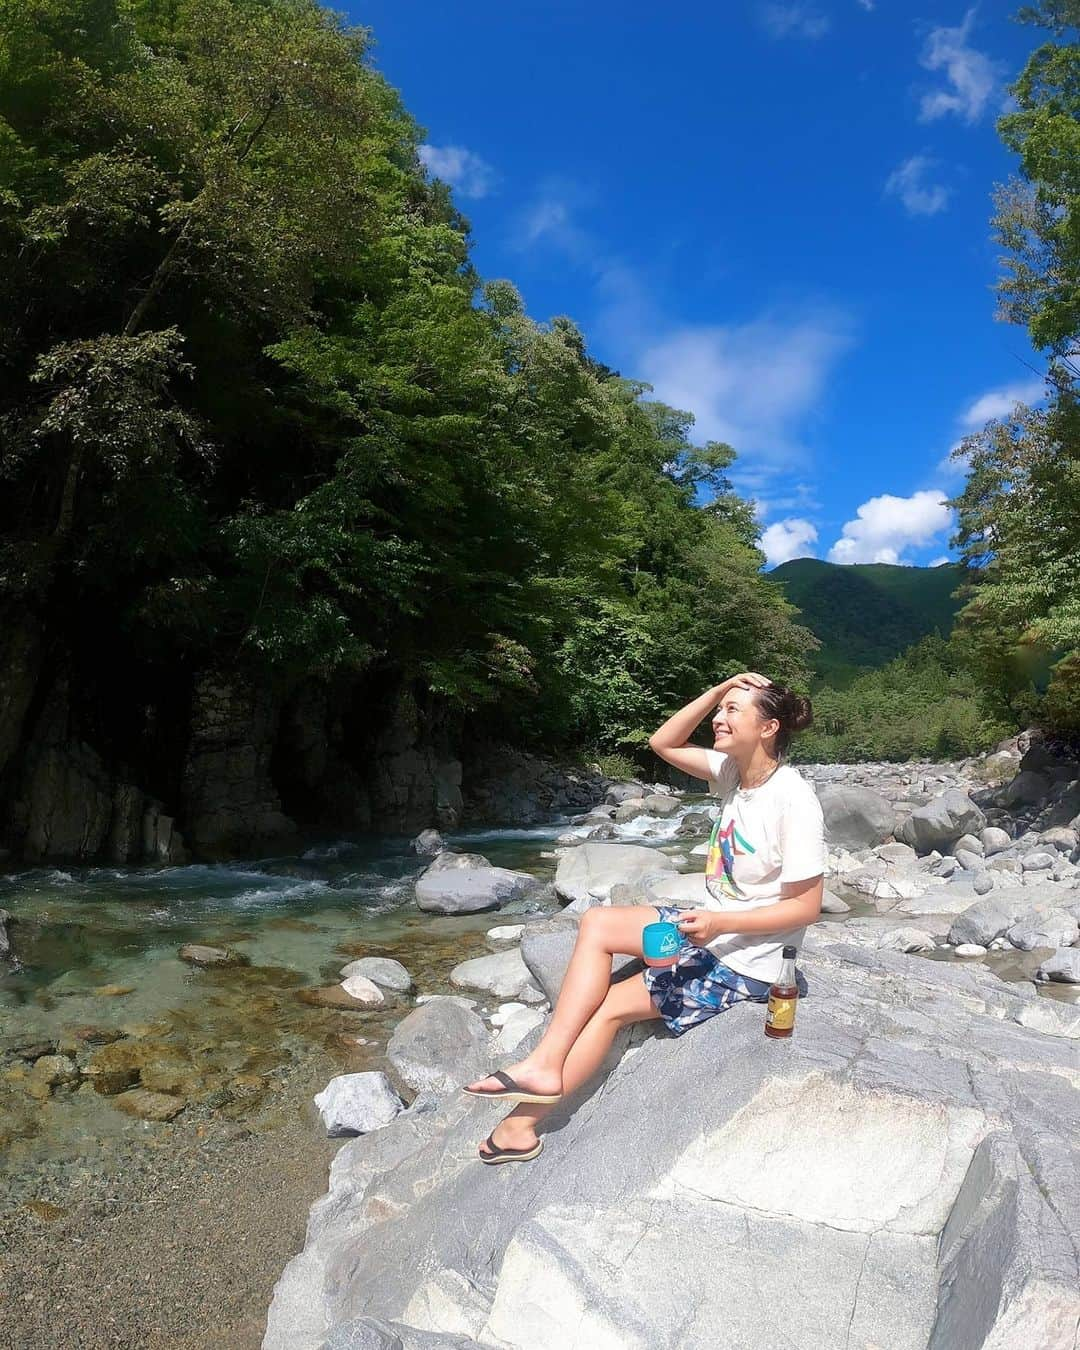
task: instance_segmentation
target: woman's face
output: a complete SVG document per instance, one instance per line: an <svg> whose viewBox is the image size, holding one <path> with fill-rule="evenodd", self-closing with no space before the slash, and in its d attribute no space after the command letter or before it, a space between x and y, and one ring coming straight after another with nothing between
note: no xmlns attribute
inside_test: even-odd
<svg viewBox="0 0 1080 1350"><path fill-rule="evenodd" d="M762 740L762 729L766 724L756 708L753 692L748 689L734 688L726 694L711 718L714 737L714 749L730 754L740 751L751 752ZM774 731L779 725L774 719L769 719Z"/></svg>

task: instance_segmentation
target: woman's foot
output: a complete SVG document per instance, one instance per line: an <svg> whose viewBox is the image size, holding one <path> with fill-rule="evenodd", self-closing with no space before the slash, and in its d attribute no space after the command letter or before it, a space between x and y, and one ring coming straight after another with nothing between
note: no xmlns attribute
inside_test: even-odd
<svg viewBox="0 0 1080 1350"><path fill-rule="evenodd" d="M502 1120L491 1134L491 1138L497 1147L502 1149L527 1150L537 1147L538 1139L534 1125L530 1122L518 1119L511 1115ZM486 1140L479 1147L480 1156L489 1157L493 1156L487 1147Z"/></svg>
<svg viewBox="0 0 1080 1350"><path fill-rule="evenodd" d="M551 1096L558 1097L562 1092L562 1079L559 1071L538 1067L527 1058L519 1063L509 1066L503 1071L517 1083L524 1091L541 1096ZM504 1083L493 1076L487 1076L465 1085L467 1091L497 1095L506 1093L507 1089Z"/></svg>

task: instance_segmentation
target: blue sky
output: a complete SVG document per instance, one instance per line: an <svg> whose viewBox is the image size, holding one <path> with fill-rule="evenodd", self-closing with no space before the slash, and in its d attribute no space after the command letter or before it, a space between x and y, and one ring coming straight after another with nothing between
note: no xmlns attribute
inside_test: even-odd
<svg viewBox="0 0 1080 1350"><path fill-rule="evenodd" d="M428 168L450 183L473 228L474 260L483 276L513 279L537 320L567 313L581 326L595 355L624 374L652 382L657 397L695 413L695 439L725 439L736 448L735 486L756 501L771 565L792 556L930 564L949 556L950 514L942 503L963 481L945 458L964 432L1040 393L1042 365L1021 329L994 320L998 251L989 227L993 188L1015 170L993 127L1015 76L1043 33L1012 20L1020 0L967 6L936 0L754 0L671 6L607 0L450 4L373 0L348 12L375 34L374 60L425 129Z"/></svg>

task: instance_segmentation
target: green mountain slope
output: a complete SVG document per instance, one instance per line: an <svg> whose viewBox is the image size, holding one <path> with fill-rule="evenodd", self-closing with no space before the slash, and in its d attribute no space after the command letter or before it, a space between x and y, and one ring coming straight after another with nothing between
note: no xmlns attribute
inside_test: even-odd
<svg viewBox="0 0 1080 1350"><path fill-rule="evenodd" d="M956 563L927 568L881 564L836 564L812 558L801 558L779 565L769 575L781 584L788 599L802 611L802 620L823 643L812 662L820 680L836 686L846 685L858 671L879 667L935 629L945 636L950 633L959 604L952 594L960 584L961 569Z"/></svg>

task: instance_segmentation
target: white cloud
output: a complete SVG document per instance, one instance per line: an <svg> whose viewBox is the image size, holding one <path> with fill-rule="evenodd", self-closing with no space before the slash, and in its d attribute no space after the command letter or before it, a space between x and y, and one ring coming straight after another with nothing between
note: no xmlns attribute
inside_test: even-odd
<svg viewBox="0 0 1080 1350"><path fill-rule="evenodd" d="M990 420L1009 416L1016 404L1035 405L1045 397L1046 390L1045 381L1039 378L1010 383L987 391L971 401L960 413L957 420L961 436L980 430ZM963 443L958 440L936 466L936 474L958 479L966 474L968 467L965 455L953 460L952 455Z"/></svg>
<svg viewBox="0 0 1080 1350"><path fill-rule="evenodd" d="M886 194L898 197L909 215L934 215L946 208L951 194L947 187L926 181L926 174L937 165L937 161L927 156L915 155L904 161L888 178L885 187Z"/></svg>
<svg viewBox="0 0 1080 1350"><path fill-rule="evenodd" d="M875 7L875 0L857 0L858 4L867 12L872 12Z"/></svg>
<svg viewBox="0 0 1080 1350"><path fill-rule="evenodd" d="M739 453L739 467L758 468L758 483L779 469L806 459L800 437L801 425L814 411L838 357L850 345L849 323L838 313L819 312L789 323L768 316L742 325L682 327L672 331L660 341L645 345L633 368L654 390L658 400L695 414L697 438L729 442Z"/></svg>
<svg viewBox="0 0 1080 1350"><path fill-rule="evenodd" d="M953 561L946 555L942 555L931 560L931 561L925 565L932 568L947 564Z"/></svg>
<svg viewBox="0 0 1080 1350"><path fill-rule="evenodd" d="M774 38L804 38L814 40L822 37L828 31L830 24L828 17L816 9L801 3L770 3L762 6L759 17L767 32Z"/></svg>
<svg viewBox="0 0 1080 1350"><path fill-rule="evenodd" d="M774 523L764 530L761 539L761 547L766 554L768 566L775 566L797 557L814 556L812 548L808 547L818 538L818 531L810 521L800 518L790 517Z"/></svg>
<svg viewBox="0 0 1080 1350"><path fill-rule="evenodd" d="M783 495L763 497L759 495L754 497L756 514L759 521L764 521L766 516L793 509L802 511L817 510L821 504L816 488L805 482L797 482L792 486L785 481L782 490ZM771 475L756 475L752 473L742 476L741 485L745 491L750 491L764 487ZM747 478L754 480L751 487L747 482ZM772 482L771 486L779 488L780 484Z"/></svg>
<svg viewBox="0 0 1080 1350"><path fill-rule="evenodd" d="M869 499L857 508L856 518L844 524L842 534L829 551L828 560L839 563L898 563L907 561L902 555L906 549L925 545L951 525L951 512L945 504L945 494L935 488L916 492L907 498L886 494Z"/></svg>
<svg viewBox="0 0 1080 1350"><path fill-rule="evenodd" d="M481 156L463 147L451 146L439 147L424 143L418 150L419 158L432 175L441 179L453 187L464 198L481 198L489 194L495 186L495 171Z"/></svg>
<svg viewBox="0 0 1080 1350"><path fill-rule="evenodd" d="M960 422L965 431L980 430L987 421L1008 416L1017 403L1028 405L1039 402L1045 395L1045 382L1041 379L1033 379L1010 384L988 391L973 401L961 415Z"/></svg>
<svg viewBox="0 0 1080 1350"><path fill-rule="evenodd" d="M1001 78L1001 65L987 55L970 46L968 41L974 22L976 10L968 9L960 27L937 27L929 33L919 62L926 70L944 73L947 86L925 93L920 102L920 121L933 121L949 114L956 114L969 124L978 121L998 86Z"/></svg>

